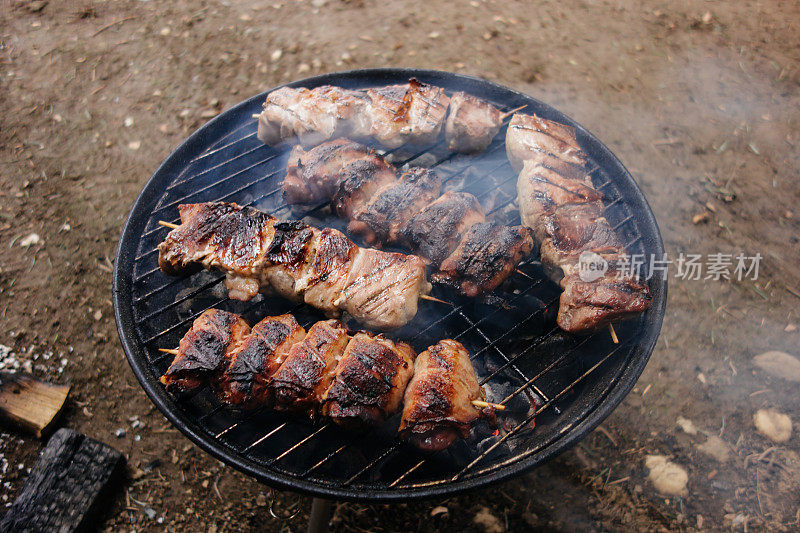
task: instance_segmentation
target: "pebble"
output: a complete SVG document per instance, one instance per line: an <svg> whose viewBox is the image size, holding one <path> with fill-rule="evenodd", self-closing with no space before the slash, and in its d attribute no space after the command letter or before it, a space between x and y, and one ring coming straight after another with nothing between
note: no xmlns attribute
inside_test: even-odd
<svg viewBox="0 0 800 533"><path fill-rule="evenodd" d="M473 523L483 528L486 533L501 533L505 530L499 518L492 514L488 507L482 507L479 511L473 518Z"/></svg>
<svg viewBox="0 0 800 533"><path fill-rule="evenodd" d="M687 494L688 475L684 468L668 460L665 456L659 455L648 455L645 461L645 465L650 471L648 477L658 491L666 495L681 496Z"/></svg>
<svg viewBox="0 0 800 533"><path fill-rule="evenodd" d="M430 513L430 517L435 517L439 515L447 514L449 513L449 509L447 507L443 506L437 506L432 509Z"/></svg>
<svg viewBox="0 0 800 533"><path fill-rule="evenodd" d="M754 414L753 421L759 433L771 440L778 443L787 442L791 436L792 430L792 424L791 420L787 415L772 409L760 409Z"/></svg>
<svg viewBox="0 0 800 533"><path fill-rule="evenodd" d="M121 438L125 437L126 433L125 429L123 428L118 428L114 433L115 437L120 438Z"/></svg>
<svg viewBox="0 0 800 533"><path fill-rule="evenodd" d="M692 421L683 417L678 417L676 424L686 433L690 435L697 435L697 430Z"/></svg>
<svg viewBox="0 0 800 533"><path fill-rule="evenodd" d="M788 380L794 382L800 382L800 360L793 356L787 353L778 351L769 351L760 354L754 357L753 362L768 374L772 376Z"/></svg>
<svg viewBox="0 0 800 533"><path fill-rule="evenodd" d="M310 71L311 69L310 65L306 63L301 63L298 67L297 72L300 74L305 73Z"/></svg>
<svg viewBox="0 0 800 533"><path fill-rule="evenodd" d="M19 244L21 247L26 248L30 247L30 246L38 244L41 240L40 236L36 233L32 233L20 240Z"/></svg>
<svg viewBox="0 0 800 533"><path fill-rule="evenodd" d="M698 446L698 449L705 454L713 458L722 463L724 463L728 461L730 457L730 448L727 443L716 435L713 435L708 437L706 442Z"/></svg>
<svg viewBox="0 0 800 533"><path fill-rule="evenodd" d="M128 143L127 147L131 150L138 150L141 146L141 141L135 140L137 141L132 141Z"/></svg>
<svg viewBox="0 0 800 533"><path fill-rule="evenodd" d="M144 511L148 518L152 520L156 518L157 514L157 512L152 508L148 506L144 507Z"/></svg>
<svg viewBox="0 0 800 533"><path fill-rule="evenodd" d="M129 127L133 126L134 122L134 118L130 116L126 116L124 120L124 123L123 123L125 127Z"/></svg>
<svg viewBox="0 0 800 533"><path fill-rule="evenodd" d="M283 53L281 49L277 49L272 52L271 57L271 61L275 62L279 61L281 58Z"/></svg>

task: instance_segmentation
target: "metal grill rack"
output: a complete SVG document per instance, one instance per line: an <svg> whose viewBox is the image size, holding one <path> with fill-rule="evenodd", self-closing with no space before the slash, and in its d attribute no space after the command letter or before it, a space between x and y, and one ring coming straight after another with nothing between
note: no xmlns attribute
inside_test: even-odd
<svg viewBox="0 0 800 533"><path fill-rule="evenodd" d="M366 439L324 420L312 421L262 410L242 413L221 404L208 389L190 397L172 398L157 381L171 360L157 348L175 346L197 316L212 306L243 314L252 324L267 315L293 312L304 327L324 317L306 306L263 296L249 303L228 300L221 275L204 271L183 279L164 276L158 268L155 248L168 232L157 221L177 222L177 204L218 200L250 205L284 219L304 218L314 225L344 228L344 224L321 205L299 212L283 203L280 188L290 147L267 147L257 140L251 114L259 111L265 95L259 95L234 107L196 132L158 169L137 200L120 241L114 277L114 300L121 340L136 375L154 402L179 429L208 452L265 482L319 496L344 499L390 500L451 494L515 475L557 454L591 430L620 402L642 371L660 330L666 291L665 280L651 279L652 309L617 328L621 343L613 344L606 330L581 338L561 332L554 323L560 289L545 278L534 255L520 266L525 275L516 274L486 301L468 300L438 286L432 294L454 305L423 302L416 319L390 336L407 341L419 351L445 337L461 341L469 350L481 383L487 387L489 400L508 406L497 428L479 422L470 438L436 454L422 454L396 441L397 415ZM621 163L587 131L557 111L529 97L481 80L432 71L373 70L334 74L305 80L292 85L311 87L327 83L356 88L403 82L412 76L452 91L463 90L480 96L507 110L526 104L524 111L576 126L581 145L589 157L594 184L606 197L607 217L631 253L661 254L663 249L657 226L643 196ZM504 148L505 126L483 154L474 157L447 153L443 141L432 147L403 147L386 153L398 167L407 162L434 167L448 188L473 192L489 214L507 223L520 223L514 204L516 176L507 161Z"/></svg>

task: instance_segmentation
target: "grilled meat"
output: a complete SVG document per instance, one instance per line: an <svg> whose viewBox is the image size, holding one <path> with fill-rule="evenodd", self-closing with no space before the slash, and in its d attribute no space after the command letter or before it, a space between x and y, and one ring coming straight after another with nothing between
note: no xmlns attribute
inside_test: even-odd
<svg viewBox="0 0 800 533"><path fill-rule="evenodd" d="M269 385L273 392L276 410L313 412L333 380L333 372L349 340L346 329L338 320L319 321L309 329L304 339L291 347L285 360L273 377Z"/></svg>
<svg viewBox="0 0 800 533"><path fill-rule="evenodd" d="M498 132L502 124L503 116L501 112L489 102L462 92L457 92L451 97L448 116L445 125L445 136L449 149L461 153L474 154L479 153L486 149Z"/></svg>
<svg viewBox="0 0 800 533"><path fill-rule="evenodd" d="M373 154L372 159L357 161L346 166L339 174L339 184L331 200L332 209L338 216L349 219L355 211L359 210L380 189L396 182L395 168L387 163L379 156Z"/></svg>
<svg viewBox="0 0 800 533"><path fill-rule="evenodd" d="M472 194L460 192L447 192L439 198L428 205L410 219L400 233L404 242L435 266L439 266L453 251L458 245L463 235L475 224L485 222L485 216L479 202Z"/></svg>
<svg viewBox="0 0 800 533"><path fill-rule="evenodd" d="M435 173L422 167L414 167L402 174L398 181L380 189L364 207L354 213L348 226L348 231L363 238L368 244L378 246L384 243L397 242L400 238L400 232L410 218L439 196L441 189L441 181Z"/></svg>
<svg viewBox="0 0 800 533"><path fill-rule="evenodd" d="M332 86L322 86L311 90L303 88L299 89L284 87L274 91L268 95L259 118L257 137L264 143L271 145L296 137L303 145L313 145L328 139L343 136L362 137L368 135L370 130L369 111L369 100L363 92L348 90Z"/></svg>
<svg viewBox="0 0 800 533"><path fill-rule="evenodd" d="M244 408L250 408L271 403L268 386L269 380L282 364L292 346L303 340L307 333L290 313L278 316L265 318L256 324L248 335L238 341L231 352L230 363L219 379L217 386L218 396L227 403Z"/></svg>
<svg viewBox="0 0 800 533"><path fill-rule="evenodd" d="M236 341L250 333L250 326L237 315L222 310L210 309L201 314L193 323L191 328L179 343L178 353L165 373L160 380L170 392L182 393L194 391L207 380L214 379L227 364L231 357Z"/></svg>
<svg viewBox="0 0 800 533"><path fill-rule="evenodd" d="M456 439L468 437L470 426L482 413L471 404L472 400L483 400L486 396L479 384L466 349L457 341L446 339L429 348L418 356L415 363L414 375L405 392L404 405L399 431L402 438L423 450L436 451L446 448Z"/></svg>
<svg viewBox="0 0 800 533"><path fill-rule="evenodd" d="M509 227L490 221L473 225L466 233L457 247L442 263L438 271L432 277L433 281L454 286L463 294L469 297L475 297L482 293L487 286L497 287L514 271L514 266L523 258L530 254L533 248L533 240L527 228L520 226Z"/></svg>
<svg viewBox="0 0 800 533"><path fill-rule="evenodd" d="M434 142L443 125L450 98L445 94L443 89L422 83L412 78L407 84L386 86L366 90L371 102L371 136L388 148L396 148L408 142L415 144L430 144Z"/></svg>
<svg viewBox="0 0 800 533"><path fill-rule="evenodd" d="M336 367L331 385L324 395L322 413L343 427L356 428L381 425L388 417L400 409L404 391L414 372L414 361L416 354L410 346L401 342L395 343L381 336L374 336L361 332L352 337Z"/></svg>
<svg viewBox="0 0 800 533"><path fill-rule="evenodd" d="M430 291L424 264L419 257L359 248L339 233L332 230L322 232L301 222L278 222L273 217L251 208L220 202L179 206L182 224L171 232L159 246L159 263L166 274L183 272L193 263L225 272L230 297L246 300L253 297L260 290L273 290L288 298L308 303L335 317L344 311L366 326L382 329L391 329L404 325L416 315L418 297Z"/></svg>
<svg viewBox="0 0 800 533"><path fill-rule="evenodd" d="M593 186L591 179L584 166L586 158L577 143L572 128L536 117L514 114L506 138L507 154L514 167L520 170L517 186L520 214L523 224L532 230L539 243L543 267L548 275L562 286L557 322L562 329L572 332L591 332L614 320L631 316L648 309L651 299L648 286L618 268L627 258L624 246L603 214L602 196ZM580 280L578 264L583 253L598 256L609 264L605 274L592 281Z"/></svg>

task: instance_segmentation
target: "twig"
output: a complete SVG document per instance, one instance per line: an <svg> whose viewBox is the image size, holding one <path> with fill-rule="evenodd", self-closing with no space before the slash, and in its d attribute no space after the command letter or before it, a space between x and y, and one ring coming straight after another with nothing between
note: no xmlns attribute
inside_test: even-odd
<svg viewBox="0 0 800 533"><path fill-rule="evenodd" d="M453 304L444 300L439 299L428 295L422 294L419 297L422 299L433 301L453 306Z"/></svg>
<svg viewBox="0 0 800 533"><path fill-rule="evenodd" d="M165 227L172 229L175 229L179 227L179 225L163 221L158 221L158 224Z"/></svg>
<svg viewBox="0 0 800 533"><path fill-rule="evenodd" d="M618 443L616 441L612 436L609 431L602 426L598 426L598 431L599 431L607 437L612 444L616 447L618 447Z"/></svg>
<svg viewBox="0 0 800 533"><path fill-rule="evenodd" d="M501 121L503 121L508 117L521 110L528 106L528 103L517 108L511 110L501 115Z"/></svg>
<svg viewBox="0 0 800 533"><path fill-rule="evenodd" d="M100 28L92 35L93 37L114 26L135 18L134 16L129 16L110 23Z"/></svg>

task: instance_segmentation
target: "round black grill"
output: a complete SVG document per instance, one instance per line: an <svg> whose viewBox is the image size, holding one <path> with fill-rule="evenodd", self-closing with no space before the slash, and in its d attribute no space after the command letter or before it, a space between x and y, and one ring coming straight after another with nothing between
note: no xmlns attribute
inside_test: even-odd
<svg viewBox="0 0 800 533"><path fill-rule="evenodd" d="M657 276L649 281L654 305L639 317L616 326L620 344L613 343L607 330L583 337L565 334L554 323L560 290L545 277L535 255L525 260L516 274L485 301L468 300L438 286L432 294L454 305L423 302L417 318L391 336L407 341L419 351L443 338L455 338L466 346L491 402L507 399L508 410L499 416L499 428L478 423L470 438L434 455L422 454L396 441L397 415L376 431L362 435L342 430L323 420L315 422L268 411L238 412L223 405L207 390L181 400L168 395L158 380L172 359L157 348L175 347L194 319L211 306L242 314L253 324L265 316L292 311L304 327L323 317L310 308L273 297L244 302L228 300L221 273L201 272L186 278L167 277L158 270L156 247L168 232L157 221L177 222L177 204L220 200L250 205L284 219L302 218L318 227L345 228L323 205L298 213L284 204L280 188L290 147L266 147L256 137L256 122L251 115L260 111L266 92L241 103L203 126L166 159L141 192L124 227L117 254L114 276L114 303L120 339L135 374L154 403L190 439L221 460L269 484L329 498L368 500L394 500L451 494L508 478L553 457L578 441L606 417L634 385L654 348L661 326L666 298L666 281ZM663 255L663 245L653 214L630 174L606 147L572 119L533 98L483 80L437 71L383 69L336 73L290 83L294 87L312 87L324 84L361 88L406 82L411 76L451 91L460 90L485 98L505 111L525 105L524 111L573 126L589 161L595 186L604 194L608 219L631 254ZM516 176L505 158L505 126L485 152L475 157L448 153L443 141L428 149L404 147L388 152L397 167L406 162L433 167L449 188L475 193L490 216L507 223L520 223L515 204Z"/></svg>

